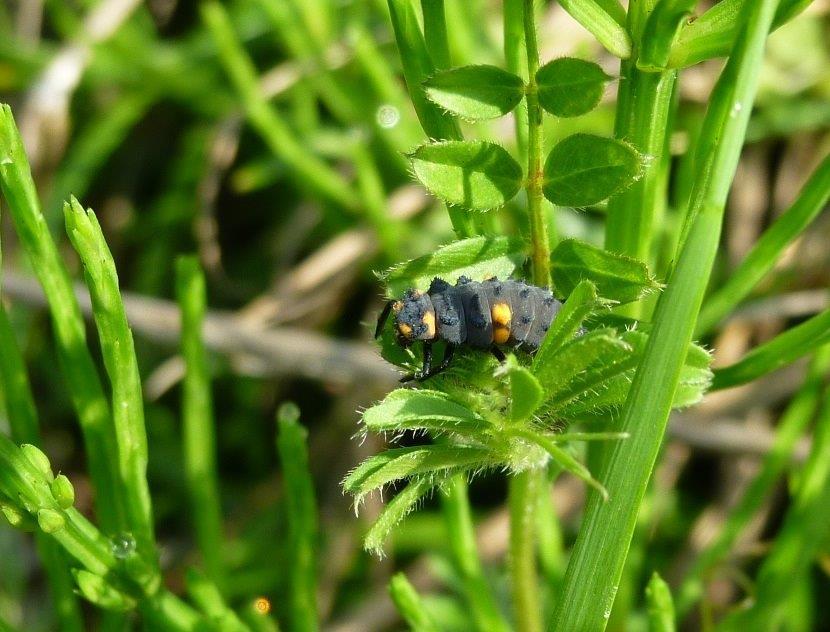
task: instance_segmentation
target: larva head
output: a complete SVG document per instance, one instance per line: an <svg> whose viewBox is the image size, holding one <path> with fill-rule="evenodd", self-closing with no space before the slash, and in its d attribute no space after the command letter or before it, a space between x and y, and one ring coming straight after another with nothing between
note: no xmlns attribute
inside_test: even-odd
<svg viewBox="0 0 830 632"><path fill-rule="evenodd" d="M433 340L436 336L435 311L429 296L416 290L408 290L401 301L396 301L393 305L395 328L399 342L405 346L416 340Z"/></svg>

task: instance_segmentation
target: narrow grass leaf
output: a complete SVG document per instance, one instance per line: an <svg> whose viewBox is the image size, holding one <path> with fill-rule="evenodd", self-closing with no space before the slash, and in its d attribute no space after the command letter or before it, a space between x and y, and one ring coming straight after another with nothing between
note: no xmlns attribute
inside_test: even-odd
<svg viewBox="0 0 830 632"><path fill-rule="evenodd" d="M575 117L591 111L599 104L607 82L611 79L597 64L577 58L563 57L549 62L540 68L536 74L539 104L548 112L559 117Z"/></svg>
<svg viewBox="0 0 830 632"><path fill-rule="evenodd" d="M181 314L181 347L185 365L182 398L183 461L197 543L210 579L221 586L224 582L222 519L216 461L215 424L208 361L202 337L202 330L206 307L205 279L197 257L181 257L176 263L176 294Z"/></svg>
<svg viewBox="0 0 830 632"><path fill-rule="evenodd" d="M91 477L96 490L96 511L103 528L113 533L127 528L122 495L118 491L119 470L117 453L108 404L97 370L87 346L85 324L66 269L43 216L22 141L9 105L0 105L0 186L25 253L44 290L50 309L60 363L83 434Z"/></svg>
<svg viewBox="0 0 830 632"><path fill-rule="evenodd" d="M87 284L92 302L94 318L100 339L105 368L112 388L112 406L121 486L120 492L125 499L125 509L130 530L136 539L141 556L156 569L157 564L151 502L146 475L148 455L141 382L133 340L121 297L115 264L95 215L91 210L85 210L75 198L63 207L67 233L84 266Z"/></svg>
<svg viewBox="0 0 830 632"><path fill-rule="evenodd" d="M634 302L661 287L649 272L646 264L633 258L611 252L576 239L567 239L560 242L552 253L552 278L557 291L565 296L570 295L582 280L589 280L597 287L597 292L602 298L621 303Z"/></svg>
<svg viewBox="0 0 830 632"><path fill-rule="evenodd" d="M382 554L382 550L384 542L392 530L415 506L421 499L425 495L434 487L434 483L428 478L417 478L412 481L388 503L376 521L367 533L364 539L364 548L378 555Z"/></svg>
<svg viewBox="0 0 830 632"><path fill-rule="evenodd" d="M817 420L810 454L801 474L794 500L785 514L783 523L758 573L754 599L749 610L737 613L722 623L721 629L727 632L760 629L786 629L787 603L796 586L805 581L817 556L830 535L830 389L825 389L821 411Z"/></svg>
<svg viewBox="0 0 830 632"><path fill-rule="evenodd" d="M294 404L283 404L278 411L278 430L277 445L283 471L288 524L288 543L290 576L291 614L290 618L293 629L306 632L312 632L318 628L318 621L316 600L317 584L316 574L317 568L316 556L318 529L316 502L309 462L307 443L307 431L298 423L299 411Z"/></svg>
<svg viewBox="0 0 830 632"><path fill-rule="evenodd" d="M437 249L434 253L412 260L394 267L383 274L389 297L398 298L411 287L425 292L434 277L439 277L452 284L461 276L466 276L474 280L481 280L494 276L501 278L508 278L517 267L521 266L526 258L523 241L517 238L497 237L475 237L457 241Z"/></svg>
<svg viewBox="0 0 830 632"><path fill-rule="evenodd" d="M368 431L375 432L397 432L407 430L427 430L446 433L457 433L469 436L479 434L491 426L486 420L468 408L454 401L443 392L423 389L398 389L393 391L381 402L371 407L364 412L362 420Z"/></svg>
<svg viewBox="0 0 830 632"><path fill-rule="evenodd" d="M485 211L502 206L516 195L521 187L523 176L521 167L504 148L497 144L484 141L444 141L425 144L409 154L414 175L432 194L448 204L462 206L469 209Z"/></svg>
<svg viewBox="0 0 830 632"><path fill-rule="evenodd" d="M612 54L621 59L627 59L632 54L632 43L629 35L621 23L613 16L619 12L615 9L613 13L607 12L600 3L593 0L564 0L561 4L566 11L587 30L594 35L601 44Z"/></svg>
<svg viewBox="0 0 830 632"><path fill-rule="evenodd" d="M736 270L731 273L726 281L713 295L708 298L698 320L697 329L698 335L706 333L731 311L757 284L774 266L790 243L808 227L826 207L830 196L830 155L827 155L804 186L795 202L763 233Z"/></svg>
<svg viewBox="0 0 830 632"><path fill-rule="evenodd" d="M830 310L826 310L804 322L789 329L751 351L739 361L729 366L715 370L712 387L717 390L743 384L776 370L813 351L819 346L830 341Z"/></svg>
<svg viewBox="0 0 830 632"><path fill-rule="evenodd" d="M639 176L642 168L642 158L631 146L618 140L586 134L574 134L559 142L551 151L545 161L543 191L546 198L557 205L579 207L596 204L626 188Z"/></svg>
<svg viewBox="0 0 830 632"><path fill-rule="evenodd" d="M438 632L439 628L425 609L421 597L407 579L404 573L400 572L393 576L389 585L389 592L397 610L406 623L413 632Z"/></svg>
<svg viewBox="0 0 830 632"><path fill-rule="evenodd" d="M655 570L645 590L648 611L649 627L650 632L674 632L676 628L673 598L668 585Z"/></svg>
<svg viewBox="0 0 830 632"><path fill-rule="evenodd" d="M705 575L728 555L741 532L760 509L789 463L797 442L813 418L820 402L825 376L830 367L830 346L825 345L815 354L803 384L782 415L776 427L774 442L761 463L760 469L736 505L730 512L715 539L697 558L683 580L677 592L677 608L680 618L684 617L703 593Z"/></svg>
<svg viewBox="0 0 830 632"><path fill-rule="evenodd" d="M480 120L497 118L510 112L518 105L524 96L524 83L520 77L498 67L489 65L477 65L455 68L437 73L426 81L424 86L427 96L435 103L454 114L470 120Z"/></svg>
<svg viewBox="0 0 830 632"><path fill-rule="evenodd" d="M552 323L539 349L533 359L532 370L535 374L538 367L552 362L552 359L561 347L572 340L580 330L585 319L600 306L596 288L590 281L582 281L572 291Z"/></svg>

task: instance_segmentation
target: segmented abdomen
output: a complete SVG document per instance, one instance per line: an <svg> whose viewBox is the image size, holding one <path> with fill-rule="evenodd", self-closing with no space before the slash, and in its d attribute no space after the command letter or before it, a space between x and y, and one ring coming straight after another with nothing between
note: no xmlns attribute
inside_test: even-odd
<svg viewBox="0 0 830 632"><path fill-rule="evenodd" d="M486 348L493 344L513 346L533 350L539 347L553 319L562 305L547 289L529 285L521 281L492 279L482 282L473 282L462 276L454 286L438 278L434 279L428 291L435 310L438 337L451 343Z"/></svg>

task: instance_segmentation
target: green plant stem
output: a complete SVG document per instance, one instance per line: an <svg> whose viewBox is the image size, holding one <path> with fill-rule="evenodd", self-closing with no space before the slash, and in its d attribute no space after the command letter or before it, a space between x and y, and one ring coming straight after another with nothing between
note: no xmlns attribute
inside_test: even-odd
<svg viewBox="0 0 830 632"><path fill-rule="evenodd" d="M761 464L760 470L728 517L712 543L702 552L686 575L677 593L677 610L680 617L684 617L703 593L703 581L706 574L726 557L740 533L758 511L791 459L796 443L811 420L819 404L825 375L830 369L830 346L826 345L818 351L812 361L804 383L783 414L776 430L774 443Z"/></svg>
<svg viewBox="0 0 830 632"><path fill-rule="evenodd" d="M437 70L448 69L451 65L445 11L444 0L420 0L424 23L424 39L431 58Z"/></svg>
<svg viewBox="0 0 830 632"><path fill-rule="evenodd" d="M530 221L531 257L534 283L539 286L550 287L550 247L548 233L548 223L544 212L542 187L544 175L542 169L542 110L538 98L538 87L536 81L536 73L539 67L539 56L535 20L535 0L524 0L524 7L523 19L526 49L528 78L526 97L528 113L528 160L526 189L528 202L528 212Z"/></svg>
<svg viewBox="0 0 830 632"><path fill-rule="evenodd" d="M524 16L524 0L504 0L504 37L504 53L507 70L523 78L527 81L528 77L527 64L527 57L525 51ZM527 154L528 134L528 108L517 107L513 112L515 120L516 138L517 149L520 161L526 163L528 158Z"/></svg>
<svg viewBox="0 0 830 632"><path fill-rule="evenodd" d="M535 506L540 475L544 471L531 469L513 475L509 478L508 498L510 521L510 531L508 555L515 628L524 632L540 632L544 629L542 615L535 556Z"/></svg>
<svg viewBox="0 0 830 632"><path fill-rule="evenodd" d="M813 222L824 209L830 197L830 154L822 162L804 186L797 199L762 235L738 267L720 288L708 298L699 318L696 333L702 335L708 332L716 325L744 298L773 267L785 248Z"/></svg>
<svg viewBox="0 0 830 632"><path fill-rule="evenodd" d="M413 632L438 632L438 627L424 607L422 599L403 573L399 573L392 577L389 586L390 595L398 611Z"/></svg>
<svg viewBox="0 0 830 632"><path fill-rule="evenodd" d="M19 133L9 105L1 105L0 110L0 185L24 251L43 289L50 308L60 364L83 434L90 474L96 493L95 502L96 510L103 529L111 535L127 527L122 496L118 491L119 474L116 447L108 404L98 373L87 346L84 321L68 274L42 214L34 183Z"/></svg>
<svg viewBox="0 0 830 632"><path fill-rule="evenodd" d="M666 171L668 167L667 138L676 73L671 71L665 72L645 72L637 69L633 62L624 61L622 73L625 81L630 83L628 90L621 90L620 98L628 102L620 104L615 129L615 136L632 144L646 159L641 177L627 189L609 200L606 227L606 249L649 263L651 259L654 234L654 219L665 199Z"/></svg>
<svg viewBox="0 0 830 632"><path fill-rule="evenodd" d="M554 616L553 630L603 630L611 611L643 496L661 445L672 401L717 250L726 198L736 169L757 84L766 39L777 4L776 0L755 0L748 12L744 29L714 91L704 124L696 162L697 176L689 207L690 227L665 291L658 301L653 328L621 415L621 430L632 433L630 439L613 445L604 461L601 478L608 488L610 500L603 503L598 494L590 494L584 519L568 567L563 594Z"/></svg>
<svg viewBox="0 0 830 632"><path fill-rule="evenodd" d="M466 598L471 610L471 617L481 632L505 632L510 629L497 606L484 573L475 541L475 534L467 491L467 484L463 475L455 475L447 485L442 496L442 507L454 560L462 578Z"/></svg>
<svg viewBox="0 0 830 632"><path fill-rule="evenodd" d="M224 587L225 573L222 555L223 548L222 517L216 461L215 424L208 361L202 337L202 329L206 306L205 279L196 257L181 257L176 264L176 292L181 314L181 345L185 366L182 402L183 447L184 467L197 543L204 562L208 578L220 587Z"/></svg>

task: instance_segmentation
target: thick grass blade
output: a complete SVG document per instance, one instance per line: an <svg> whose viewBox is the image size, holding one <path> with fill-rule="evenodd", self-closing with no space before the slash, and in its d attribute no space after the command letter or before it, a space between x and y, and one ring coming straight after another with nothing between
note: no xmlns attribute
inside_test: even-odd
<svg viewBox="0 0 830 632"><path fill-rule="evenodd" d="M208 361L202 338L202 329L206 306L206 293L204 276L195 257L182 257L176 263L176 292L181 314L181 347L185 365L182 399L182 412L184 467L197 543L209 578L221 588L224 584L222 517L216 461L216 448L215 427Z"/></svg>
<svg viewBox="0 0 830 632"><path fill-rule="evenodd" d="M830 341L830 310L827 310L782 333L751 351L739 361L734 364L714 371L713 389L723 389L746 383L778 369L811 352L818 346Z"/></svg>
<svg viewBox="0 0 830 632"><path fill-rule="evenodd" d="M291 629L303 632L312 632L318 629L316 597L317 578L317 562L316 557L318 530L316 503L313 482L309 468L307 441L307 431L298 423L299 411L294 404L283 404L278 413L278 432L277 445L283 470L288 521L288 546L291 574Z"/></svg>
<svg viewBox="0 0 830 632"><path fill-rule="evenodd" d="M84 209L75 198L64 206L67 233L84 266L87 284L92 302L94 318L99 335L105 368L112 388L112 405L120 481L120 493L125 499L125 511L129 527L137 543L138 551L148 564L157 569L157 552L155 546L151 501L146 476L148 453L141 383L132 335L121 298L115 264L94 213Z"/></svg>
<svg viewBox="0 0 830 632"><path fill-rule="evenodd" d="M425 609L421 597L402 572L392 577L389 586L390 595L399 613L413 632L438 632L439 629Z"/></svg>
<svg viewBox="0 0 830 632"><path fill-rule="evenodd" d="M450 546L455 564L462 578L464 595L470 608L470 616L477 629L483 632L507 632L510 628L499 610L484 573L475 540L475 534L465 478L461 475L455 475L442 491L442 505Z"/></svg>
<svg viewBox="0 0 830 632"><path fill-rule="evenodd" d="M118 491L120 477L117 452L108 403L96 368L87 346L84 321L67 272L43 215L20 135L8 104L0 107L0 185L24 251L43 289L50 308L61 368L83 433L90 473L96 492L95 507L103 529L112 535L127 528L122 496Z"/></svg>
<svg viewBox="0 0 830 632"><path fill-rule="evenodd" d="M744 29L713 93L711 104L704 123L697 163L697 176L690 204L688 237L684 242L666 289L659 299L651 333L642 362L638 368L622 414L621 430L632 434L629 440L609 445L600 479L606 483L610 498L605 504L596 493L589 498L585 516L569 564L562 596L555 612L553 630L603 630L611 611L642 499L661 445L672 401L716 254L726 199L737 165L755 92L766 39L777 4L776 0L756 0L748 13Z"/></svg>
<svg viewBox="0 0 830 632"><path fill-rule="evenodd" d="M729 276L725 283L711 296L707 298L706 305L701 311L697 327L697 334L702 335L708 332L722 320L757 284L773 267L789 244L801 234L818 216L825 208L830 198L830 155L828 155L806 183L795 202L764 232L738 267Z"/></svg>

